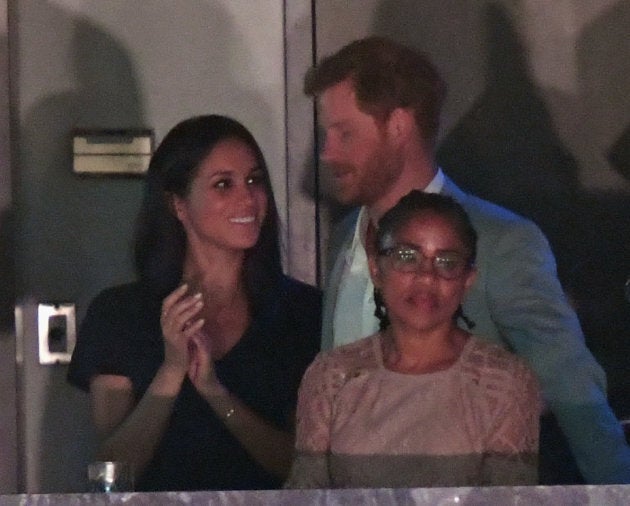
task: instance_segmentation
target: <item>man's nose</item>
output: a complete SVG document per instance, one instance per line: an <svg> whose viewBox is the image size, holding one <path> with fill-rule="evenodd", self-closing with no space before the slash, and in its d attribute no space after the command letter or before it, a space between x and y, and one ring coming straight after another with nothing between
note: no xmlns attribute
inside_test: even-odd
<svg viewBox="0 0 630 506"><path fill-rule="evenodd" d="M334 154L335 152L334 147L328 136L322 136L320 152L319 156L321 161L326 162L334 160Z"/></svg>

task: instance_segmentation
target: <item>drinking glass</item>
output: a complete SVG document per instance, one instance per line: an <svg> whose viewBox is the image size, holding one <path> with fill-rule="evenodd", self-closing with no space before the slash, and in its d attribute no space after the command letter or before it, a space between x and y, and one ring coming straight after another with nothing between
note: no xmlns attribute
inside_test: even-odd
<svg viewBox="0 0 630 506"><path fill-rule="evenodd" d="M103 492L107 493L114 492L124 492L133 491L133 474L131 468L128 464L123 462L103 461L92 462L88 466L88 476L90 492L95 493Z"/></svg>

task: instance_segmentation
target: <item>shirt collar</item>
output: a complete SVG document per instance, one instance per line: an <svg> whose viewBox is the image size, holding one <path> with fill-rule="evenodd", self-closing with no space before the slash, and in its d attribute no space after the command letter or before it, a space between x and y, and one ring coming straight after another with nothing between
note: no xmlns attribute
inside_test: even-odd
<svg viewBox="0 0 630 506"><path fill-rule="evenodd" d="M365 241L365 236L369 218L367 208L366 206L362 206L359 213L352 244L351 251L355 251L358 246L364 247ZM438 169L434 177L424 189L423 191L430 193L441 193L445 180L445 176L441 168L438 167Z"/></svg>
<svg viewBox="0 0 630 506"><path fill-rule="evenodd" d="M438 167L436 174L432 180L424 189L425 192L430 193L440 193L444 185L445 180L445 176L441 168Z"/></svg>

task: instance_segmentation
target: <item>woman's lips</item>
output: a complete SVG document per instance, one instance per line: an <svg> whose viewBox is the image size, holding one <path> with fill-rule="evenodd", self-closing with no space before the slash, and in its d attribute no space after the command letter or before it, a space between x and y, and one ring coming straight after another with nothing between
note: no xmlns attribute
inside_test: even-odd
<svg viewBox="0 0 630 506"><path fill-rule="evenodd" d="M434 309L437 305L437 301L436 297L430 294L424 293L415 293L417 294L412 294L405 298L406 302L416 308L425 309Z"/></svg>
<svg viewBox="0 0 630 506"><path fill-rule="evenodd" d="M232 218L231 217L230 222L240 224L249 224L255 222L256 219L255 216L247 216L245 217L240 217Z"/></svg>

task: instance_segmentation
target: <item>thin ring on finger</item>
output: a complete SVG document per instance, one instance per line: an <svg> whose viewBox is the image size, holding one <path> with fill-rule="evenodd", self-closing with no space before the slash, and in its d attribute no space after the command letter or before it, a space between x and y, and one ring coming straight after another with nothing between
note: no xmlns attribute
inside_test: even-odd
<svg viewBox="0 0 630 506"><path fill-rule="evenodd" d="M166 320L168 311L166 310L162 310L161 313L161 320L164 322Z"/></svg>

